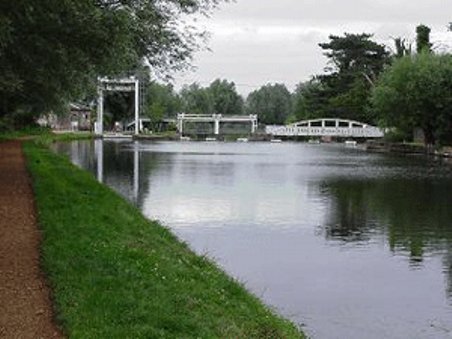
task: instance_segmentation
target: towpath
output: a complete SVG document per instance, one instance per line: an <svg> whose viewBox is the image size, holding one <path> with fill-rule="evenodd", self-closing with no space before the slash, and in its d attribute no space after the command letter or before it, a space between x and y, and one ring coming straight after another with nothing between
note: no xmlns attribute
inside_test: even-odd
<svg viewBox="0 0 452 339"><path fill-rule="evenodd" d="M39 248L41 237L37 222L33 193L29 176L27 172L21 143L17 141L0 142L0 338L62 338L61 333L54 323L50 293L43 274L40 269L40 252Z"/></svg>

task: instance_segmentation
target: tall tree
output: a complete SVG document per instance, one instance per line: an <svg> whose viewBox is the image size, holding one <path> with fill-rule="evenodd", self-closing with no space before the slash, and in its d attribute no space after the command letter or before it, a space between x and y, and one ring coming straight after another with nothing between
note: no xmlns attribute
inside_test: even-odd
<svg viewBox="0 0 452 339"><path fill-rule="evenodd" d="M249 94L246 104L248 113L258 115L259 121L265 124L284 124L291 114L292 112L292 101L291 95L285 85L281 84L268 84Z"/></svg>
<svg viewBox="0 0 452 339"><path fill-rule="evenodd" d="M431 29L427 26L421 24L421 25L417 26L416 29L416 43L417 53L420 53L424 51L430 52L432 47L432 45L430 42L430 37Z"/></svg>
<svg viewBox="0 0 452 339"><path fill-rule="evenodd" d="M315 109L324 113L326 117L333 117L353 119L373 123L373 118L367 111L368 99L370 94L370 90L375 83L378 76L389 61L389 55L384 46L377 43L371 40L372 35L368 34L351 34L347 33L343 36L330 35L330 42L318 44L324 51L325 56L329 59L329 64L326 70L328 73L317 77L321 85L316 88L315 97L322 98L323 108L316 107ZM309 105L306 110L313 110ZM320 102L316 100L316 105Z"/></svg>
<svg viewBox="0 0 452 339"><path fill-rule="evenodd" d="M293 94L293 111L294 119L298 121L317 118L322 118L326 116L325 108L328 104L329 99L324 96L325 92L321 83L316 77L307 82L298 84Z"/></svg>
<svg viewBox="0 0 452 339"><path fill-rule="evenodd" d="M182 103L182 109L185 113L202 114L213 114L213 101L210 92L205 88L200 87L200 84L194 83L188 86L184 86L181 90L180 95Z"/></svg>
<svg viewBox="0 0 452 339"><path fill-rule="evenodd" d="M324 54L329 60L330 67L326 69L331 72L330 76L339 76L344 85L350 84L357 77L361 77L370 83L374 82L388 60L388 53L383 45L381 45L371 40L372 34L354 34L344 33L346 34L342 37L332 35L329 37L330 41L326 43L320 43L319 46L325 51Z"/></svg>
<svg viewBox="0 0 452 339"><path fill-rule="evenodd" d="M383 125L389 127L397 127L404 131L416 128L423 129L426 145L438 145L450 141L452 126L452 55L434 55L425 50L423 52L414 56L409 56L396 60L390 68L386 69L373 92L372 101L374 109L378 114Z"/></svg>
<svg viewBox="0 0 452 339"><path fill-rule="evenodd" d="M244 106L244 101L242 97L237 93L236 88L234 82L228 82L227 80L223 80L217 79L210 84L208 91L213 102L213 107L214 113L228 115L238 115L243 114Z"/></svg>
<svg viewBox="0 0 452 339"><path fill-rule="evenodd" d="M400 58L407 55L411 55L412 53L412 45L407 43L406 39L399 37L395 38L393 38L395 49L393 56L396 58Z"/></svg>
<svg viewBox="0 0 452 339"><path fill-rule="evenodd" d="M183 18L207 12L223 0L163 0L159 1L137 0L45 0L36 1L16 0L0 2L0 118L19 110L24 110L36 114L54 109L66 101L83 93L89 85L95 83L97 76L110 76L124 72L144 60L151 65L153 70L163 72L184 67L204 37L203 33L184 23Z"/></svg>
<svg viewBox="0 0 452 339"><path fill-rule="evenodd" d="M146 94L146 106L144 114L150 117L153 122L157 122L164 118L174 118L178 112L180 112L182 107L182 103L180 98L174 91L173 86L169 84L165 85L155 82L151 82L147 87Z"/></svg>

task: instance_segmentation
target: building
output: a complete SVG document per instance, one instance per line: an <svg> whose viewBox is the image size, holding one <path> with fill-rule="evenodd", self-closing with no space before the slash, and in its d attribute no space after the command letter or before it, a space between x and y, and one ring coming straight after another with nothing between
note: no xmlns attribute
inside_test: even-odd
<svg viewBox="0 0 452 339"><path fill-rule="evenodd" d="M73 103L69 104L69 110L67 114L61 115L57 115L52 113L40 118L38 121L38 125L49 127L54 130L61 131L88 131L92 130L93 122L91 108L85 105Z"/></svg>

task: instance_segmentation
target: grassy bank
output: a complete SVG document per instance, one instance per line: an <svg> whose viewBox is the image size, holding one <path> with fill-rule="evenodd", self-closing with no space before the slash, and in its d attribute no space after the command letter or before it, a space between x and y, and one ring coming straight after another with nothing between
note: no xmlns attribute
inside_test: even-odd
<svg viewBox="0 0 452 339"><path fill-rule="evenodd" d="M299 338L303 336L293 324L275 315L258 300L204 257L197 256L158 223L149 221L135 208L108 188L98 183L93 176L75 167L67 160L30 141L24 146L29 168L33 178L40 224L43 232L42 256L44 269L54 292L58 320L69 337L74 338Z"/></svg>
<svg viewBox="0 0 452 339"><path fill-rule="evenodd" d="M65 141L87 139L93 138L95 136L90 132L77 132L55 133L50 130L51 129L34 127L15 131L0 132L0 141L12 140L17 139L32 139L41 144L48 144L52 142L59 141Z"/></svg>

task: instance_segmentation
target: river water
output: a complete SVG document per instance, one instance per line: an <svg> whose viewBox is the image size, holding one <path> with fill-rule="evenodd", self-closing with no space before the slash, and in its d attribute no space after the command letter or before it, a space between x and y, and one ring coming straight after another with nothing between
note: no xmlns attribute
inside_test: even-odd
<svg viewBox="0 0 452 339"><path fill-rule="evenodd" d="M139 206L147 217L160 220L197 252L211 257L231 275L243 282L249 289L281 314L299 324L308 335L314 338L452 338L452 167L421 158L373 154L339 145L315 145L296 143L273 144L269 143L121 142L97 140L55 144L55 151L68 155L74 163L90 171L99 179Z"/></svg>

